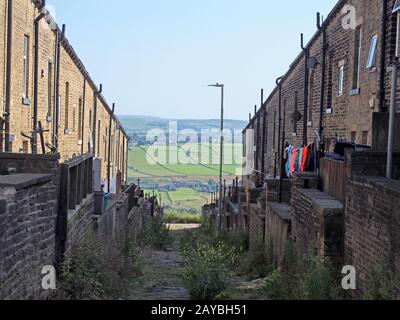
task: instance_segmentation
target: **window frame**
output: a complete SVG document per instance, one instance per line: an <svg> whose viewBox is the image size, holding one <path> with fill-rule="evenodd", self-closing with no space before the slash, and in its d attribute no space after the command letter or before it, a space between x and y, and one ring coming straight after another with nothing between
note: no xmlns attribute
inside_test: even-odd
<svg viewBox="0 0 400 320"><path fill-rule="evenodd" d="M338 97L342 97L344 93L344 85L345 71L345 67L346 66L343 65L339 66L338 77Z"/></svg>
<svg viewBox="0 0 400 320"><path fill-rule="evenodd" d="M65 85L65 108L64 113L65 111L64 118L64 127L67 131L69 128L69 109L70 91L70 86L69 82L66 82Z"/></svg>
<svg viewBox="0 0 400 320"><path fill-rule="evenodd" d="M378 34L377 34L373 36L371 40L370 48L368 56L367 64L366 68L369 70L377 69L376 68L376 60L378 44Z"/></svg>
<svg viewBox="0 0 400 320"><path fill-rule="evenodd" d="M30 73L30 55L29 57L30 51L30 36L27 34L24 35L23 52L23 90L22 94L24 99L29 99L30 87L29 89Z"/></svg>
<svg viewBox="0 0 400 320"><path fill-rule="evenodd" d="M48 106L47 115L49 117L51 117L52 113L53 101L53 65L52 61L49 61L48 64L48 77L47 100L48 98L47 105Z"/></svg>
<svg viewBox="0 0 400 320"><path fill-rule="evenodd" d="M363 29L361 25L360 25L356 28L355 33L354 55L353 66L353 76L352 91L354 92L359 90L361 86L361 68L362 46L362 33Z"/></svg>

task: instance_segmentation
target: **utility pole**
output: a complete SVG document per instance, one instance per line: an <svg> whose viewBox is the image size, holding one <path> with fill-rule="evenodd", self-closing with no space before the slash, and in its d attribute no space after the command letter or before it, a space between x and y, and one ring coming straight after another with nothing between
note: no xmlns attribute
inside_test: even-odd
<svg viewBox="0 0 400 320"><path fill-rule="evenodd" d="M222 188L223 182L223 149L224 139L223 135L224 125L224 85L222 84L217 83L213 85L208 85L211 87L220 88L221 90L221 119L220 146L220 172L219 193L219 205L220 225L220 229L222 229L222 216L223 186Z"/></svg>

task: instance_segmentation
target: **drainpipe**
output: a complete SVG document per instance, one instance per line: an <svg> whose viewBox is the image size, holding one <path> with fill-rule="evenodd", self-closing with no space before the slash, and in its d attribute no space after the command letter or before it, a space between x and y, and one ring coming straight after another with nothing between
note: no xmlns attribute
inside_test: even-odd
<svg viewBox="0 0 400 320"><path fill-rule="evenodd" d="M260 147L260 114L258 114L257 109L257 105L255 105L255 118L256 116L255 122L255 126L257 129L255 132L256 136L255 138L256 148L256 152L255 167L256 171L259 171L259 165ZM258 172L257 175L258 177Z"/></svg>
<svg viewBox="0 0 400 320"><path fill-rule="evenodd" d="M112 110L110 114L109 125L108 147L108 156L107 173L108 189L108 193L110 193L111 179L111 142L112 122L115 110L115 103L113 103L112 108Z"/></svg>
<svg viewBox="0 0 400 320"><path fill-rule="evenodd" d="M280 168L279 189L279 203L283 202L282 201L283 179L283 162L285 139L284 135L285 129L284 116L282 116L282 81L283 77L280 77L276 80L276 84L279 88L279 118L278 139L278 154L280 157ZM281 131L283 127L283 131L281 136Z"/></svg>
<svg viewBox="0 0 400 320"><path fill-rule="evenodd" d="M387 178L392 180L393 160L394 147L395 137L395 121L397 105L397 87L398 75L399 59L400 58L396 57L393 64L392 69L391 97L389 117L388 143L387 167Z"/></svg>
<svg viewBox="0 0 400 320"><path fill-rule="evenodd" d="M12 27L13 21L13 0L8 0L7 7L7 48L6 57L7 55L6 62L7 60L6 69L6 75L5 110L4 118L5 122L5 152L10 152L9 134L10 130L10 120L11 98L11 89L12 83L11 85L12 78L11 80L12 57L12 37L13 25ZM1 146L3 143L1 140Z"/></svg>
<svg viewBox="0 0 400 320"><path fill-rule="evenodd" d="M385 84L385 77L386 71L385 73L386 65L386 41L387 35L386 37L387 21L387 15L386 15L388 4L388 0L383 0L383 12L382 16L381 47L381 55L380 78L380 97L379 95L380 103L380 111L384 111L386 109L385 102L386 89Z"/></svg>
<svg viewBox="0 0 400 320"><path fill-rule="evenodd" d="M34 65L34 94L33 117L33 125L32 148L32 153L37 155L37 144L38 122L38 86L39 78L38 80L39 74L39 45L40 47L39 38L39 24L42 19L48 14L43 12L34 20L34 37L35 37L34 41L35 51L34 49L35 54ZM46 4L43 2L43 6Z"/></svg>
<svg viewBox="0 0 400 320"><path fill-rule="evenodd" d="M309 70L308 66L309 54L309 50L304 45L304 35L305 34L301 33L301 47L304 53L305 57L305 70L304 91L304 101L303 122L303 145L306 146L308 142L308 113L309 85Z"/></svg>
<svg viewBox="0 0 400 320"><path fill-rule="evenodd" d="M265 90L261 89L261 108L263 108L264 109L263 124L262 146L262 158L261 169L263 177L263 181L265 177L265 161L266 145L267 141L266 140L266 136L267 132L266 131L267 119L267 115L266 106L264 106L264 91Z"/></svg>
<svg viewBox="0 0 400 320"><path fill-rule="evenodd" d="M58 30L56 32L57 43L56 54L56 61L55 84L55 102L54 106L55 110L54 114L55 116L54 143L55 150L58 151L59 139L59 131L60 107L59 109L60 103L60 73L61 51L61 46L65 38L66 28L65 23L62 27L61 36Z"/></svg>
<svg viewBox="0 0 400 320"><path fill-rule="evenodd" d="M319 132L322 142L323 126L323 110L324 106L325 88L325 84L326 62L326 50L327 44L326 29L321 22L321 17L320 13L317 13L317 27L322 33L322 60L321 64L322 68L321 83L320 106L320 111Z"/></svg>
<svg viewBox="0 0 400 320"><path fill-rule="evenodd" d="M81 120L82 127L81 128L81 155L85 154L84 153L84 143L85 139L84 135L85 129L85 114L86 96L86 85L87 79L86 81L86 76L84 75L83 91L83 95L82 99L83 99L82 103Z"/></svg>
<svg viewBox="0 0 400 320"><path fill-rule="evenodd" d="M126 138L126 142L125 157L125 177L126 185L128 182L128 174L129 166L128 168L129 154L129 145L131 138L131 137L129 134Z"/></svg>
<svg viewBox="0 0 400 320"><path fill-rule="evenodd" d="M93 155L97 154L96 153L96 137L97 123L96 125L97 119L97 101L98 97L102 92L102 84L100 84L99 90L94 92L94 99L93 118L93 131L92 135L93 145Z"/></svg>

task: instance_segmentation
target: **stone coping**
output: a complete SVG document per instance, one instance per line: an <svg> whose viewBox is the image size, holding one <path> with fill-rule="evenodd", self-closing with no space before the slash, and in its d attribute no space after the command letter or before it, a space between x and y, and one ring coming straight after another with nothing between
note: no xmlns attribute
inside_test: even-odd
<svg viewBox="0 0 400 320"><path fill-rule="evenodd" d="M305 197L312 201L314 207L318 212L322 212L326 215L342 214L344 207L343 203L331 196L325 193L315 189L296 189L300 194Z"/></svg>
<svg viewBox="0 0 400 320"><path fill-rule="evenodd" d="M291 220L291 216L290 212L291 208L288 204L284 203L274 202L269 202L268 205L269 208L279 216L282 220L290 222Z"/></svg>
<svg viewBox="0 0 400 320"><path fill-rule="evenodd" d="M23 160L27 159L40 160L48 160L57 161L60 159L60 155L58 154L53 155L33 154L10 153L3 153L5 152L1 153L0 154L0 160L3 159L12 159Z"/></svg>
<svg viewBox="0 0 400 320"><path fill-rule="evenodd" d="M389 191L399 196L400 192L400 180L398 180L388 179L384 177L372 176L361 176L357 175L352 178L353 181L369 184L376 187Z"/></svg>
<svg viewBox="0 0 400 320"><path fill-rule="evenodd" d="M17 190L25 189L38 184L42 184L51 181L55 175L47 174L16 174L12 175L0 175L0 187L9 187L14 188Z"/></svg>

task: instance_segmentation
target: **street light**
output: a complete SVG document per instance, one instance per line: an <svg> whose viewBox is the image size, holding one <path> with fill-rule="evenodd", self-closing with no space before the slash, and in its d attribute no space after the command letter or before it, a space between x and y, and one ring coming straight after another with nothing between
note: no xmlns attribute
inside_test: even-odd
<svg viewBox="0 0 400 320"><path fill-rule="evenodd" d="M221 122L220 143L220 173L219 194L219 205L220 225L220 229L222 229L222 201L223 193L222 189L223 177L223 146L224 140L223 136L224 124L224 86L223 84L215 83L217 84L209 85L209 87L221 88Z"/></svg>

